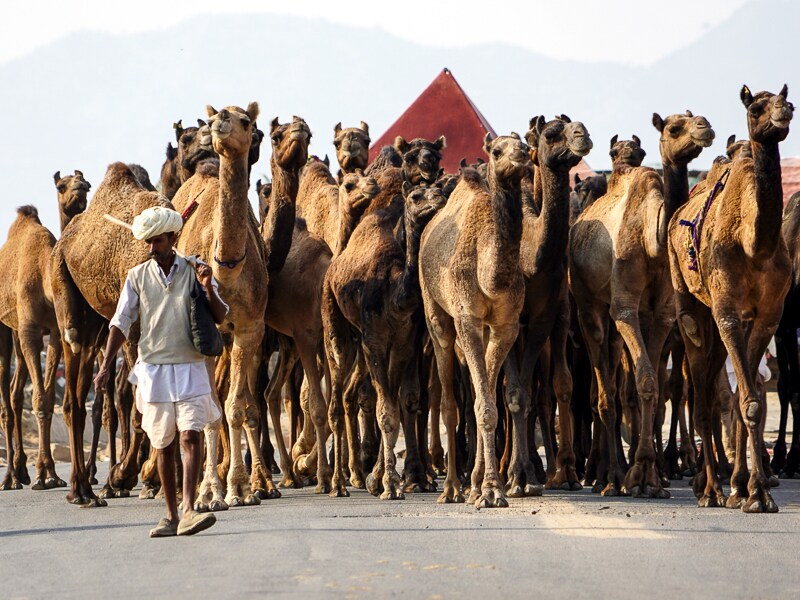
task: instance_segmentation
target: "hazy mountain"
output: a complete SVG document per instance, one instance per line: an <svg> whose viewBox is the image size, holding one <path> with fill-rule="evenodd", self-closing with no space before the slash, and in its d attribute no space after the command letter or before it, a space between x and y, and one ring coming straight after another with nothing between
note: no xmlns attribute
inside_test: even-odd
<svg viewBox="0 0 800 600"><path fill-rule="evenodd" d="M7 198L0 212L0 236L4 237L19 204L37 204L45 224L57 233L58 221L52 173L81 169L96 190L108 164L117 160L141 163L157 183L167 141L173 141L172 122L182 118L185 125L205 116L205 108L260 101L263 129L276 114L284 121L295 114L305 117L314 132L311 152L334 157L331 141L333 125L340 120L346 127L367 120L374 140L387 128L446 65L499 134L514 130L523 134L531 115L565 113L586 124L596 144L586 161L596 168L608 168L607 144L610 136L638 134L643 139L649 165L658 163L657 135L650 122L653 110L665 115L687 109L708 117L717 133L717 142L691 166L703 168L722 152L728 134L746 135L745 112L739 100L739 87L746 82L753 90L776 90L787 81L791 100L798 93L795 62L800 31L800 4L789 0L755 0L709 30L704 38L647 68L550 60L512 46L490 45L445 49L402 41L377 30L337 25L318 20L266 15L215 16L191 19L176 27L130 36L112 36L89 32L71 35L0 68L0 104L5 115L6 142L0 151L0 182ZM794 132L782 146L783 156L800 155L800 135ZM252 180L269 172L269 148L266 141ZM649 32L631 31L631 52L635 52L637 38Z"/></svg>

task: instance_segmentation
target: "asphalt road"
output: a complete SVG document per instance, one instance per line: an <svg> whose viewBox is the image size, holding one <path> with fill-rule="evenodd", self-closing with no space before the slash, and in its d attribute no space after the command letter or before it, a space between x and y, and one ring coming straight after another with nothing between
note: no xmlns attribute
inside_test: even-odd
<svg viewBox="0 0 800 600"><path fill-rule="evenodd" d="M312 488L285 491L284 498L219 513L217 526L194 537L151 540L146 534L164 513L163 500L111 499L107 508L81 509L64 502L64 490L0 492L0 598L158 598L288 596L319 598L404 597L408 598L529 597L540 594L549 597L681 598L685 597L800 598L800 481L785 481L773 492L781 511L774 515L749 515L725 509L698 509L686 482L673 482L671 500L604 499L588 491L549 493L540 498L512 499L508 509L477 510L469 505L437 505L435 494L411 495L404 501L381 501L359 490L343 500L314 495ZM58 471L67 480L69 465L61 464Z"/></svg>

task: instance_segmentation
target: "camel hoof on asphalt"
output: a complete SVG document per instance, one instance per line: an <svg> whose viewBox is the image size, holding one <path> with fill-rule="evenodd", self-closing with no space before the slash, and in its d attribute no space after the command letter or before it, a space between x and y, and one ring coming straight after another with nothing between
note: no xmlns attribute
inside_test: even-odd
<svg viewBox="0 0 800 600"><path fill-rule="evenodd" d="M543 492L543 485L539 484L526 484L523 491L525 497L531 497L542 496Z"/></svg>
<svg viewBox="0 0 800 600"><path fill-rule="evenodd" d="M41 479L36 479L31 486L31 490L38 491L44 490L48 489L45 484L45 482Z"/></svg>
<svg viewBox="0 0 800 600"><path fill-rule="evenodd" d="M507 493L508 496L514 498L520 498L524 496L524 491L520 485L516 484L509 489Z"/></svg>
<svg viewBox="0 0 800 600"><path fill-rule="evenodd" d="M260 505L261 501L259 497L253 494L250 494L244 498L244 505L247 506L253 506Z"/></svg>
<svg viewBox="0 0 800 600"><path fill-rule="evenodd" d="M349 497L350 495L349 491L347 490L345 486L341 485L340 486L336 486L330 491L329 496L334 498L339 497L339 498L344 497Z"/></svg>
<svg viewBox="0 0 800 600"><path fill-rule="evenodd" d="M601 496L608 497L615 497L621 495L617 487L613 484L607 484L601 492Z"/></svg>
<svg viewBox="0 0 800 600"><path fill-rule="evenodd" d="M388 490L383 492L380 496L380 500L404 500L405 496L404 492L400 490Z"/></svg>

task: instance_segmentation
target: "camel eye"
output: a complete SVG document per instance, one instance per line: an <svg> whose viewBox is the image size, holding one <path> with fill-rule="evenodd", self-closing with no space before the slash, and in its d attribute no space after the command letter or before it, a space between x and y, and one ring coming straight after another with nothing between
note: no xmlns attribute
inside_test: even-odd
<svg viewBox="0 0 800 600"><path fill-rule="evenodd" d="M353 183L347 182L344 187L347 192L349 192L353 190L355 186Z"/></svg>

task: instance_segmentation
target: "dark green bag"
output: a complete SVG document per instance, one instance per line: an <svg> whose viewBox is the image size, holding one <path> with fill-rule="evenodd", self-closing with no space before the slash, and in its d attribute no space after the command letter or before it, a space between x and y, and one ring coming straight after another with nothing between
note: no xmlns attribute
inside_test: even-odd
<svg viewBox="0 0 800 600"><path fill-rule="evenodd" d="M209 301L201 284L195 278L193 288L190 294L190 322L193 345L202 354L206 356L218 356L222 354L223 346L223 340L214 320Z"/></svg>

